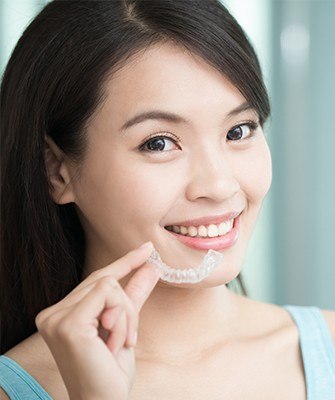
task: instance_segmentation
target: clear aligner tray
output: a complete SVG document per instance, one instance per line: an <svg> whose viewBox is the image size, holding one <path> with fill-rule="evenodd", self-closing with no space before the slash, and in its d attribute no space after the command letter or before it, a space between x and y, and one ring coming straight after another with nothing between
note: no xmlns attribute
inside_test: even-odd
<svg viewBox="0 0 335 400"><path fill-rule="evenodd" d="M207 253L203 258L202 263L196 268L178 269L170 267L163 262L158 252L154 248L152 252L147 261L148 262L154 264L160 275L160 279L167 282L178 283L196 283L200 282L206 278L212 271L220 265L223 258L223 254L211 249Z"/></svg>

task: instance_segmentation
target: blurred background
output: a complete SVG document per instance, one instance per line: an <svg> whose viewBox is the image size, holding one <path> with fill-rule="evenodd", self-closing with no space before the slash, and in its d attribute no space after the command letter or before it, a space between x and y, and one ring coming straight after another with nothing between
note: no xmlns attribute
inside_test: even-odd
<svg viewBox="0 0 335 400"><path fill-rule="evenodd" d="M259 56L272 105L272 115L266 126L266 134L273 158L273 180L272 187L264 203L257 226L251 241L242 274L250 297L277 304L315 305L322 308L335 310L335 119L335 30L335 0L222 0L247 33ZM1 75L19 37L29 22L47 2L42 0L0 0L0 61Z"/></svg>

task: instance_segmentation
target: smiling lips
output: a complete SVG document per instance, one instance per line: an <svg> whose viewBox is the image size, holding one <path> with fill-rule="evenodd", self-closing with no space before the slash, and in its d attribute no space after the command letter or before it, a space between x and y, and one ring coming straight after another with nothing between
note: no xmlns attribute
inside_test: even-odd
<svg viewBox="0 0 335 400"><path fill-rule="evenodd" d="M207 226L201 224L199 227L191 226L188 227L175 225L171 226L167 226L166 229L185 236L194 237L203 237L203 238L207 237L211 238L215 237L222 236L230 232L233 227L234 220L233 218L229 220L218 224L211 224Z"/></svg>
<svg viewBox="0 0 335 400"><path fill-rule="evenodd" d="M187 246L193 248L201 250L207 250L211 249L216 250L220 250L232 246L237 241L239 234L239 229L240 213L225 214L226 220L217 225L213 223L206 225L195 226L193 225L174 225L166 226L165 229L167 230L180 241Z"/></svg>

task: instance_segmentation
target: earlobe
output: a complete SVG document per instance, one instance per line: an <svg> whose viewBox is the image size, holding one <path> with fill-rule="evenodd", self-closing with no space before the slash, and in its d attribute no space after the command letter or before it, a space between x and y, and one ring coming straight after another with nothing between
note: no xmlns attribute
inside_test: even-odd
<svg viewBox="0 0 335 400"><path fill-rule="evenodd" d="M66 158L63 152L54 142L50 137L46 135L45 138L45 149L44 153L45 163L48 179L51 185L50 193L55 203L60 204L65 204L69 203L74 202L74 196L72 188L71 177L69 166L66 160Z"/></svg>

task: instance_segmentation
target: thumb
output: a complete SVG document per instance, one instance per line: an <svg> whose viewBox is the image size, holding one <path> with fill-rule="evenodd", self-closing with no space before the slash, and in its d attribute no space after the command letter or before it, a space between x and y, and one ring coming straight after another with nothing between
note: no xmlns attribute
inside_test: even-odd
<svg viewBox="0 0 335 400"><path fill-rule="evenodd" d="M132 302L134 307L137 312L139 312L145 302L149 297L153 290L159 280L159 273L156 268L152 264L146 263L143 267L136 271L124 288L124 290L127 295Z"/></svg>

